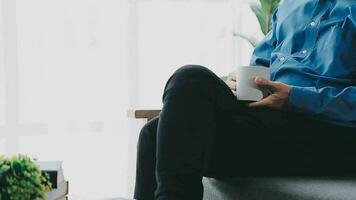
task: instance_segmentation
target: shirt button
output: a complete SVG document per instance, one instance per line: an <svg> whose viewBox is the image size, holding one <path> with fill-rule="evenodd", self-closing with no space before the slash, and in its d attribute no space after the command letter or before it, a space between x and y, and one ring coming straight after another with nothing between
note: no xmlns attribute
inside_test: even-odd
<svg viewBox="0 0 356 200"><path fill-rule="evenodd" d="M283 56L279 58L279 61L285 61L286 58Z"/></svg>
<svg viewBox="0 0 356 200"><path fill-rule="evenodd" d="M315 21L311 21L313 22L310 22L309 26L310 24L310 27L315 27L316 26L316 22Z"/></svg>

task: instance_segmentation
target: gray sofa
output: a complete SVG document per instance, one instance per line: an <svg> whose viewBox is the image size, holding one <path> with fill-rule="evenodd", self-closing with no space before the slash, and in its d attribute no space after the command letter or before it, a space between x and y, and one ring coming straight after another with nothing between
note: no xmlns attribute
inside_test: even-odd
<svg viewBox="0 0 356 200"><path fill-rule="evenodd" d="M281 177L265 178L261 177L247 178L216 179L210 178L203 178L204 190L204 200L356 200L356 176L353 177ZM128 116L132 118L150 120L159 114L160 110L128 110Z"/></svg>
<svg viewBox="0 0 356 200"><path fill-rule="evenodd" d="M356 177L350 177L346 178L342 177L276 177L272 178L234 178L221 180L217 180L212 178L203 178L204 188L204 200L356 200Z"/></svg>

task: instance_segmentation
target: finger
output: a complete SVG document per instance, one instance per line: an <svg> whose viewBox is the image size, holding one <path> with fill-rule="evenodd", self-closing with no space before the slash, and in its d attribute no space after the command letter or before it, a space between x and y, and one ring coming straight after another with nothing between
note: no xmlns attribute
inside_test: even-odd
<svg viewBox="0 0 356 200"><path fill-rule="evenodd" d="M231 90L235 90L236 92L236 81L229 81L228 83L228 87L229 86Z"/></svg>
<svg viewBox="0 0 356 200"><path fill-rule="evenodd" d="M277 84L278 83L273 82L261 77L256 77L255 80L256 85L263 88L271 89L275 89Z"/></svg>
<svg viewBox="0 0 356 200"><path fill-rule="evenodd" d="M249 107L259 107L270 106L272 101L271 102L271 97L266 97L268 98L265 98L259 101L251 103L248 104Z"/></svg>
<svg viewBox="0 0 356 200"><path fill-rule="evenodd" d="M236 76L235 72L230 72L228 77L232 80L236 81L234 80L236 80Z"/></svg>

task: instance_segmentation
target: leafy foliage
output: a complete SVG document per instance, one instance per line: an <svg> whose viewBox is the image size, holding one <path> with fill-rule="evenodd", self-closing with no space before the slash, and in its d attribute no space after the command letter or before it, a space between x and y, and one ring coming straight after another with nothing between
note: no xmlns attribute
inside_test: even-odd
<svg viewBox="0 0 356 200"><path fill-rule="evenodd" d="M236 36L237 36L248 41L251 45L255 47L256 46L258 42L256 38L250 37L246 35L239 33L234 32L233 35Z"/></svg>
<svg viewBox="0 0 356 200"><path fill-rule="evenodd" d="M253 11L257 18L262 32L265 36L272 28L272 16L274 12L277 8L281 0L260 0L259 3L255 3L250 5L251 10ZM245 35L240 33L233 33L234 36L237 36L248 41L252 46L256 47L257 43L257 39Z"/></svg>
<svg viewBox="0 0 356 200"><path fill-rule="evenodd" d="M7 158L0 156L0 200L29 200L39 198L44 199L44 194L51 189L51 184L49 180L48 174L41 174L41 172L38 165L28 157L19 155L11 158Z"/></svg>
<svg viewBox="0 0 356 200"><path fill-rule="evenodd" d="M272 23L271 25L272 17L272 16L274 12L277 8L281 0L260 0L260 4L253 4L250 6L252 11L254 12L259 22L261 29L265 36L272 28Z"/></svg>

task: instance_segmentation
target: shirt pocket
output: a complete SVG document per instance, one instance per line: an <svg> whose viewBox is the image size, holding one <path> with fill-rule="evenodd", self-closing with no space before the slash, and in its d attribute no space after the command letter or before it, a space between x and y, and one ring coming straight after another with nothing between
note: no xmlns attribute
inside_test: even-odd
<svg viewBox="0 0 356 200"><path fill-rule="evenodd" d="M339 48L343 48L346 46L351 45L354 39L352 38L355 36L354 27L349 27L349 18L346 16L343 17L340 17L332 19L322 20L319 29L317 43L321 43L317 46L322 49L320 50L325 50Z"/></svg>
<svg viewBox="0 0 356 200"><path fill-rule="evenodd" d="M322 60L323 65L329 70L322 70L321 73L328 76L346 77L350 75L350 70L356 65L355 56L356 51L355 46L356 39L355 36L355 28L350 26L350 19L346 16L339 19L325 21L322 25L319 32L316 49L318 49L318 55Z"/></svg>

